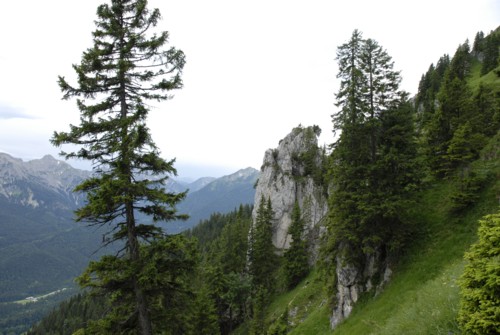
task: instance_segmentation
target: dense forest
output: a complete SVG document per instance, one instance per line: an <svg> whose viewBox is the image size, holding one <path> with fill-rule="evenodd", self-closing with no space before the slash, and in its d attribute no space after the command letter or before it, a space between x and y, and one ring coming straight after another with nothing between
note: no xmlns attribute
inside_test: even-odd
<svg viewBox="0 0 500 335"><path fill-rule="evenodd" d="M297 320L298 309L291 302L301 300L299 288L308 293L309 303L322 296L318 309L329 314L338 307L339 267L349 265L363 270L374 262L396 270L408 267L408 261L431 232L445 234L424 219L438 205L426 206L427 197L446 189L447 204L440 220L453 223L458 237L461 223L465 218L486 215L480 222L479 240L466 255L470 263L459 282L462 289L461 310L447 319L451 324L435 333L454 331L475 334L493 334L498 331L500 306L499 265L500 246L498 200L484 200L485 193L500 195L498 156L500 145L500 71L499 60L500 30L477 34L472 45L467 41L460 45L453 56L444 55L423 74L415 98L399 88L401 77L387 51L374 39L366 38L357 29L337 50L339 89L336 93L336 110L332 116L333 130L339 135L325 155L318 179L328 191L329 210L317 263L310 265L305 233L303 208L296 204L291 215L292 221L288 232L291 242L287 250L277 250L273 243L273 208L269 198L262 197L252 206L243 204L229 214L216 213L185 234L167 236L153 223L184 218L174 209L186 194L166 193L161 186L167 175L175 174L174 162L161 159L146 125L148 108L144 101L168 99L168 91L182 87L181 72L184 62L183 52L174 48L162 49L168 42L168 33L146 37L147 28L158 24L159 11L147 9L147 1L123 1L99 6L93 47L84 52L81 65L75 66L79 85L73 86L60 76L60 85L65 98L77 97L82 123L66 132L56 132L52 140L55 145L78 144L82 149L65 155L91 160L99 167L99 174L83 182L76 190L87 193L87 204L77 211L79 221L98 226L111 224L113 228L106 236L104 243L124 241L124 249L90 264L77 281L84 291L63 304L30 330L29 334L285 334L316 334L346 329L350 324L314 318L313 312ZM134 212L150 215L151 224L136 222ZM360 304L366 307L377 292L366 291ZM368 278L376 286L383 281L380 273ZM306 328L308 318L323 330ZM469 226L467 234L471 236L476 226Z"/></svg>

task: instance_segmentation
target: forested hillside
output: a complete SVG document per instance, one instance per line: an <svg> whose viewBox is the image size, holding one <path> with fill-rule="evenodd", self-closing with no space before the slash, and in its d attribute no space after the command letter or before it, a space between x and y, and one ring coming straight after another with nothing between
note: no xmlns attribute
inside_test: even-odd
<svg viewBox="0 0 500 335"><path fill-rule="evenodd" d="M500 30L477 34L472 46L466 40L452 57L445 55L423 75L415 98L400 89L401 75L387 51L375 40L356 30L337 50L339 88L332 120L337 137L328 150L321 150L313 139L321 133L318 127L296 127L287 139L303 136L309 144L304 151L286 150L301 146L292 140L283 141L278 149L268 151L262 173L269 169L267 178L258 179L254 208L242 206L230 214L216 214L184 235L166 235L153 223L183 218L175 211L184 194L165 193L159 186L165 181L155 178L159 173L174 174L173 162L161 160L145 126L147 111L141 99L166 99L163 92L182 86L177 71L183 67L183 54L174 48L166 54L156 54L167 38L135 39L134 31L156 24L159 13L145 11L146 1L140 7L124 2L114 7L100 6L94 49L89 49L76 69L82 79L75 89L61 77L60 84L67 97L83 95L92 101L88 90L112 92L108 101L94 105L79 103L84 122L67 133L56 133L52 142L80 144L82 134L100 134L86 149L66 155L94 159L111 168L78 186L88 192L88 203L77 212L80 220L114 225L106 238L124 242L125 249L94 262L76 280L89 294L70 301L32 329L31 334L59 333L221 334L456 334L461 333L492 334L499 330L498 259L499 250L498 217L485 215L499 213L500 187ZM151 56L172 58L170 73L177 75L148 87L150 81L166 73L144 72L131 61ZM326 215L311 223L311 203L327 196ZM470 265L464 273L464 254L476 240L477 223L481 218L480 240L466 258L482 269L476 272ZM101 40L105 36L124 42L118 26L124 29L129 44L117 43L118 53ZM140 90L127 86L127 78L137 78L148 89ZM104 65L115 77L111 81L95 75ZM151 222L135 222L134 210L150 216ZM109 124L93 124L95 115L109 115ZM152 180L138 181L133 178L138 171L150 173ZM98 306L92 297L103 299ZM148 90L159 90L156 96Z"/></svg>
<svg viewBox="0 0 500 335"><path fill-rule="evenodd" d="M105 229L90 228L83 224L74 222L74 210L83 203L84 195L73 192L74 186L92 174L88 171L75 169L65 162L48 155L40 159L25 162L6 154L0 153L0 220L2 227L0 234L0 330L18 333L27 330L31 324L38 321L61 301L78 292L73 279L80 274L90 260L96 260L102 255L115 252L119 247L101 248ZM209 218L212 212L230 212L243 203L252 203L255 190L253 188L258 171L252 169L246 169L221 178L203 178L191 184L181 183L169 178L166 188L173 192L190 191L182 206L182 211L186 213L197 213L187 222L182 221L168 224L168 232L179 232L187 229L204 218ZM216 183L204 190L212 182ZM196 196L197 191L202 195Z"/></svg>

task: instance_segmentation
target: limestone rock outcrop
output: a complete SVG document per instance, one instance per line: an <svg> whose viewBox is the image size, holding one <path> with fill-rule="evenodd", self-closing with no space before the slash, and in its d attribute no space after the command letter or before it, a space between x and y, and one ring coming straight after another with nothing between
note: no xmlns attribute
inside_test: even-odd
<svg viewBox="0 0 500 335"><path fill-rule="evenodd" d="M374 289L376 295L380 292L390 279L392 272L384 256L379 251L366 256L360 263L356 264L348 256L351 252L348 247L342 246L339 253L336 258L336 266L337 290L335 300L336 302L330 320L331 329L335 329L337 325L349 316L355 304L358 300L361 294L365 292L373 292Z"/></svg>
<svg viewBox="0 0 500 335"><path fill-rule="evenodd" d="M303 128L299 126L279 142L279 147L267 150L256 187L253 217L255 223L258 207L262 196L265 200L270 199L274 215L273 220L273 244L281 253L289 247L291 240L288 230L291 223L291 215L296 200L299 205L306 225L305 234L309 247L311 265L316 262L318 255L320 236L326 232L326 220L328 212L328 191L331 189L325 180L325 155L324 150L318 147L317 138L320 131L317 126ZM342 321L349 316L355 304L364 292L380 292L389 280L392 273L385 254L379 251L375 251L361 259L354 260L350 257L355 253L346 246L340 246L332 265L335 267L335 292L333 292L335 302L330 319L331 328L335 328Z"/></svg>
<svg viewBox="0 0 500 335"><path fill-rule="evenodd" d="M299 126L279 142L278 148L267 150L256 187L254 213L253 211L254 222L261 197L271 200L272 208L274 212L273 231L273 243L277 249L282 251L287 249L291 241L288 229L291 223L291 214L296 200L299 204L305 221L305 233L312 250L311 263L314 260L318 245L318 237L322 231L321 223L328 213L326 188L322 181L324 174L322 170L324 155L323 150L318 147L317 138L321 131L318 126L304 127Z"/></svg>

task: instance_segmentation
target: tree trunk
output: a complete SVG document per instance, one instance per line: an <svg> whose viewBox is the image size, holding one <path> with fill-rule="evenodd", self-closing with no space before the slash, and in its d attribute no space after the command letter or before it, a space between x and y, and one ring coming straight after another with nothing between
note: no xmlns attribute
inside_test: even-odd
<svg viewBox="0 0 500 335"><path fill-rule="evenodd" d="M152 335L152 325L149 313L147 300L137 280L137 276L134 272L132 279L138 314L139 328L140 335ZM125 203L126 211L127 232L128 254L132 263L135 264L139 263L141 259L140 252L140 246L137 237L134 213L133 205L133 201L129 200ZM126 182L129 186L133 181L131 167L132 164L129 152L128 129L123 126L122 133L122 144L121 153L123 166L120 167ZM120 72L121 90L120 96L121 108L121 118L126 120L128 109L125 91L125 81L124 74Z"/></svg>
<svg viewBox="0 0 500 335"><path fill-rule="evenodd" d="M140 335L152 335L152 325L149 313L147 299L137 279L137 275L133 274L132 278L134 291L137 306ZM137 263L141 261L140 251L140 247L135 230L135 221L132 203L127 203L126 207L128 234L128 246L129 256L132 263Z"/></svg>

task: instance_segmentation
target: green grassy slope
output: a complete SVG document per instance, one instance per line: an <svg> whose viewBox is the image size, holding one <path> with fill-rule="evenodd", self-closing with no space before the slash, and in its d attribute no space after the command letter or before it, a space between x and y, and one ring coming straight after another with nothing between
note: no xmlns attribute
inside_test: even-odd
<svg viewBox="0 0 500 335"><path fill-rule="evenodd" d="M421 216L417 219L423 226L426 235L420 243L415 244L406 257L404 257L391 282L382 294L357 306L351 316L332 334L460 334L455 320L459 305L459 291L456 281L463 271L463 254L476 239L477 221L485 214L496 212L499 208L496 195L499 185L498 177L496 181L492 180L483 192L477 205L460 218L453 218L447 213L450 206L450 197L454 184L443 182L422 193L422 199L415 211ZM475 169L481 169L490 163L485 161L476 163ZM498 159L495 166L490 166L495 172L495 177L500 175Z"/></svg>

